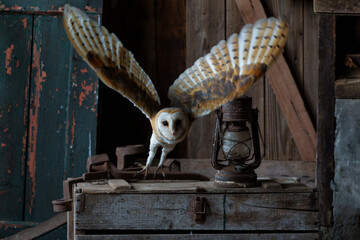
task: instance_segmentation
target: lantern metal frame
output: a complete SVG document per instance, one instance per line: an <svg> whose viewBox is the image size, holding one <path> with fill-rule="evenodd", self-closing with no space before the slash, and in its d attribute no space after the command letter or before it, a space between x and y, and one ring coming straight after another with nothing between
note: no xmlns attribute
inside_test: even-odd
<svg viewBox="0 0 360 240"><path fill-rule="evenodd" d="M226 104L216 111L216 123L213 144L211 163L214 168L218 170L215 176L215 185L221 187L252 187L257 186L257 175L254 170L259 167L263 158L264 154L261 153L260 138L264 146L264 143L258 123L258 109L252 109L252 97L243 96ZM224 138L224 134L226 130L236 131L236 128L243 128L247 123L251 124L251 139L246 139L246 141L250 140L252 141L253 149L246 158L225 156L227 155L223 152L222 152L224 159L219 159L219 153L222 149ZM237 146L239 144L244 144L244 141L240 142L237 142L233 147ZM226 125L230 128L222 129L222 125ZM227 161L227 165L223 163Z"/></svg>

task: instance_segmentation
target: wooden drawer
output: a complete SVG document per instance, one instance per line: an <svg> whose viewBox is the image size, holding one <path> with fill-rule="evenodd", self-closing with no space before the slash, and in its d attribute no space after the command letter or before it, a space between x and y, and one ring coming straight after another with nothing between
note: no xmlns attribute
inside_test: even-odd
<svg viewBox="0 0 360 240"><path fill-rule="evenodd" d="M145 236L157 239L168 239L170 234L178 240L191 233L199 235L200 239L210 233L216 240L216 235L222 236L226 233L229 238L246 239L248 234L253 233L262 237L261 239L274 239L275 234L280 239L289 239L291 232L307 237L298 239L314 239L318 230L317 192L299 183L279 183L277 188L267 188L261 187L244 189L228 189L215 187L212 182L145 182L141 183L131 183L131 189L114 190L106 183L102 185L98 183L82 183L74 187L74 212L68 216L72 219L69 225L69 233L74 232L77 239L100 239L99 234L106 239L114 239L118 236L126 237ZM197 197L203 198L206 206L203 223L195 223L194 202Z"/></svg>

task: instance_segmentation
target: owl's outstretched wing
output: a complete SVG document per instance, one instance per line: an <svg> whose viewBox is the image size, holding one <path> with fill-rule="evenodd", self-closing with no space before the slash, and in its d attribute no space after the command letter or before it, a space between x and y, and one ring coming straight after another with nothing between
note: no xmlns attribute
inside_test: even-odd
<svg viewBox="0 0 360 240"><path fill-rule="evenodd" d="M266 70L281 52L286 42L288 34L288 27L286 23L275 18L260 19L253 25L249 24L243 27L240 34L234 34L226 41L222 40L215 46L211 49L210 53L199 59L178 78L169 89L168 94L173 106L183 108L192 118L197 118L208 114L224 104L233 100L243 95Z"/></svg>
<svg viewBox="0 0 360 240"><path fill-rule="evenodd" d="M120 93L129 100L137 107L150 119L160 108L160 100L157 92L150 78L139 65L130 51L123 47L122 43L118 39L113 33L110 34L106 28L98 25L95 21L91 20L86 14L77 9L66 4L64 11L64 28L70 40L74 47L80 55L95 71L99 77L106 85Z"/></svg>

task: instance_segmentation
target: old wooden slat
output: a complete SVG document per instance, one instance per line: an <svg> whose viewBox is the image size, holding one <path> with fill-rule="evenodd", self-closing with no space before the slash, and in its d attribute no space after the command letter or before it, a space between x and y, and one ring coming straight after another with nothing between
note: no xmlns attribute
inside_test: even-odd
<svg viewBox="0 0 360 240"><path fill-rule="evenodd" d="M276 99L280 107L299 152L303 160L308 161L315 161L316 149L316 134L310 118L305 108L304 103L288 66L283 56L280 56L268 71L266 76L269 80L276 97ZM255 22L257 19L266 17L265 12L259 0L249 1L244 1L236 0L238 7L245 22Z"/></svg>
<svg viewBox="0 0 360 240"><path fill-rule="evenodd" d="M132 193L106 194L112 191L99 188L97 195L87 191L83 184L82 193L76 194L75 209L78 210L75 220L75 229L84 230L88 229L95 230L139 230L143 229L152 230L236 230L269 230L286 231L295 230L317 231L317 210L314 192L269 193L259 192L255 194L234 194L230 193L222 194L218 188L219 194L206 194L196 193L178 194L170 193L166 194L158 193L161 184L157 183L158 189L151 190L154 194L138 195ZM193 217L193 208L192 204L195 196L201 196L205 198L208 206L205 224L195 224ZM266 189L262 191L271 191Z"/></svg>
<svg viewBox="0 0 360 240"><path fill-rule="evenodd" d="M108 185L112 187L113 191L114 190L131 189L132 188L130 184L126 181L123 179L112 179L108 180Z"/></svg>
<svg viewBox="0 0 360 240"><path fill-rule="evenodd" d="M359 99L360 97L360 78L351 78L347 79L339 79L335 81L335 97L339 99Z"/></svg>
<svg viewBox="0 0 360 240"><path fill-rule="evenodd" d="M57 16L36 16L34 20L32 77L31 82L31 94L28 154L27 165L27 177L26 196L25 219L29 221L40 221L44 220L52 215L50 199L55 199L60 196L61 182L64 177L64 165L66 117L69 80L68 82L69 72L67 64L70 57L70 45L64 35L62 41L58 35L62 28L61 18ZM68 51L54 51L54 49L69 49ZM56 39L52 36L58 36Z"/></svg>
<svg viewBox="0 0 360 240"><path fill-rule="evenodd" d="M62 24L62 16L35 16L33 34L33 58L31 80L31 97L29 121L29 134L26 194L25 219L29 221L42 221L53 215L51 200L61 197L62 181L67 177L82 173L85 169L86 158L94 152L94 145L96 137L96 100L97 78L74 55L74 51L64 32Z"/></svg>
<svg viewBox="0 0 360 240"><path fill-rule="evenodd" d="M335 124L334 113L334 101L335 61L335 33L336 29L335 24L335 16L325 15L320 15L319 20L319 70L318 100L317 137L317 183L319 190L319 222L320 226L328 227L332 226L332 206L333 192L331 186L331 182L334 175L334 128ZM320 69L327 69L327 71L323 71Z"/></svg>
<svg viewBox="0 0 360 240"><path fill-rule="evenodd" d="M156 0L156 51L157 65L156 74L157 72L156 86L161 100L164 106L169 106L170 102L167 96L168 89L178 77L186 68L186 20L186 0ZM186 157L186 149L187 145L185 141L176 145L175 149L168 156Z"/></svg>
<svg viewBox="0 0 360 240"><path fill-rule="evenodd" d="M318 64L312 64L318 62L318 51L314 51L318 48L318 15L315 15L313 11L313 0L303 0L304 4L304 11L303 22L304 26L303 39L303 62L304 60L303 69L303 96L306 108L308 112L316 130L317 109L318 95L317 96L318 88Z"/></svg>
<svg viewBox="0 0 360 240"><path fill-rule="evenodd" d="M191 67L196 60L210 51L210 48L226 37L224 20L225 18L225 0L186 0L186 67ZM211 114L201 118L193 123L188 136L187 145L188 158L210 158L213 138L213 130L215 127L215 114Z"/></svg>
<svg viewBox="0 0 360 240"><path fill-rule="evenodd" d="M0 42L0 74L1 78L0 85L0 153L0 213L1 219L8 220L22 220L22 210L24 203L23 195L25 180L26 153L28 118L29 89L31 56L31 42L32 16L26 15L20 17L15 15L6 15L0 14L0 32L4 33Z"/></svg>
<svg viewBox="0 0 360 240"><path fill-rule="evenodd" d="M155 6L155 0L135 0L131 1L104 1L104 24L110 31L115 33L126 48L132 51L136 60L149 76L157 88L156 75L156 68L157 64L156 55ZM128 100L124 98L118 93L109 88L100 81L99 92L99 114L97 148L97 153L106 153L115 158L115 148L122 145L137 144L144 144L147 149L151 135L151 128L150 123L143 113L139 110Z"/></svg>
<svg viewBox="0 0 360 240"><path fill-rule="evenodd" d="M70 50L70 62L66 63L68 67L66 69L68 74L67 109L65 132L65 143L66 147L64 157L64 178L81 176L86 170L86 160L88 157L96 154L96 145L98 102L98 78L90 67L76 54L72 47L65 45L66 49ZM63 31L61 28L61 32L63 35Z"/></svg>
<svg viewBox="0 0 360 240"><path fill-rule="evenodd" d="M43 0L32 1L12 0L0 0L0 11L13 12L24 12L38 14L61 14L64 10L63 8L66 3L84 10L88 12L98 13L102 13L102 1L96 0L69 0L71 1L63 0L59 1Z"/></svg>
<svg viewBox="0 0 360 240"><path fill-rule="evenodd" d="M265 1L264 6L268 16L282 17L288 24L290 29L288 39L285 48L285 55L292 73L293 73L296 84L300 91L303 89L303 8L303 1L283 1L277 0L275 1ZM266 111L265 120L266 129L265 134L265 146L272 146L266 148L266 159L277 160L301 160L294 141L287 125L287 123L277 101L276 97L266 73L265 88L266 93L265 108Z"/></svg>
<svg viewBox="0 0 360 240"><path fill-rule="evenodd" d="M314 9L315 13L339 14L354 14L358 15L360 12L360 2L357 0L314 0Z"/></svg>
<svg viewBox="0 0 360 240"><path fill-rule="evenodd" d="M118 239L131 240L139 240L143 239L154 240L181 240L190 238L193 240L206 240L210 239L215 240L221 240L225 239L230 240L246 240L250 239L255 240L271 240L275 239L282 240L286 240L290 239L297 240L301 240L318 239L318 233L226 233L204 234L190 233L188 234L146 234L126 235L128 234L120 235L78 235L77 238L79 240L114 240Z"/></svg>

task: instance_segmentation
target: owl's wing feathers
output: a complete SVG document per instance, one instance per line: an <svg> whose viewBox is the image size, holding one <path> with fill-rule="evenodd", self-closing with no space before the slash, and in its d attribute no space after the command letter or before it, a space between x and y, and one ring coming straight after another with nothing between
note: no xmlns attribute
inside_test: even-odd
<svg viewBox="0 0 360 240"><path fill-rule="evenodd" d="M64 26L67 34L74 47L80 55L96 72L99 77L106 85L120 93L127 98L145 114L150 119L160 108L160 100L157 92L149 77L139 65L131 52L127 50L113 33L110 34L105 27L100 26L77 8L72 7L67 4L64 11Z"/></svg>
<svg viewBox="0 0 360 240"><path fill-rule="evenodd" d="M288 27L286 23L275 18L260 19L253 25L249 24L243 27L240 34L234 34L226 41L222 40L215 46L211 49L210 53L199 59L178 78L169 89L168 94L173 106L180 107L184 109L192 118L197 118L208 114L224 104L243 95L266 70L273 62L277 56L281 53L287 39L288 33Z"/></svg>

